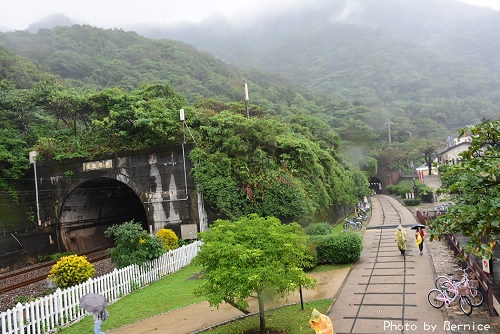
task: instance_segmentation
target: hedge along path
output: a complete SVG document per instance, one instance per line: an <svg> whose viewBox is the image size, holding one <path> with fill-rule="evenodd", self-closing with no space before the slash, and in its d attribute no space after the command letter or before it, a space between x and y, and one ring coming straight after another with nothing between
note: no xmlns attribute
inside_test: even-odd
<svg viewBox="0 0 500 334"><path fill-rule="evenodd" d="M219 309L209 306L208 302L205 301L161 314L132 324L109 331L106 333L121 334L142 334L153 333L178 334L189 333L244 315L242 312L227 304L220 304ZM311 301L325 299L333 299L336 295L339 289L350 270L350 266L344 268L323 272L307 274L318 281L315 289L303 290L303 297L304 301ZM274 301L270 300L266 301L266 309L271 308L289 303L295 303L300 302L299 292L297 291L289 296L287 300L283 299ZM256 298L252 298L249 302L249 311L254 312L258 311L258 303Z"/></svg>

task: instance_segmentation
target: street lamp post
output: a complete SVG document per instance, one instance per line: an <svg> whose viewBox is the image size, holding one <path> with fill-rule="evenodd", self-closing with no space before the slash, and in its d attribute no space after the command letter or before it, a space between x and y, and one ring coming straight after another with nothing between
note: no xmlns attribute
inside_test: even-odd
<svg viewBox="0 0 500 334"><path fill-rule="evenodd" d="M247 120L249 117L249 101L248 86L246 82L244 84L245 100L246 110L246 114Z"/></svg>

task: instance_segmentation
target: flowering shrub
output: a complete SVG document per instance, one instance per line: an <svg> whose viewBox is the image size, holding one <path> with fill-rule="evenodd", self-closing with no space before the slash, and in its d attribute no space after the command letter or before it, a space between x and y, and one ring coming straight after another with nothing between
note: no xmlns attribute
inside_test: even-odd
<svg viewBox="0 0 500 334"><path fill-rule="evenodd" d="M163 244L165 247L167 251L173 249L174 249L179 247L177 234L170 229L160 229L155 235L163 240Z"/></svg>
<svg viewBox="0 0 500 334"><path fill-rule="evenodd" d="M62 257L52 268L48 276L50 278L60 287L67 287L75 285L82 283L86 281L94 275L95 270L92 264L88 262L85 256L69 255L71 256Z"/></svg>

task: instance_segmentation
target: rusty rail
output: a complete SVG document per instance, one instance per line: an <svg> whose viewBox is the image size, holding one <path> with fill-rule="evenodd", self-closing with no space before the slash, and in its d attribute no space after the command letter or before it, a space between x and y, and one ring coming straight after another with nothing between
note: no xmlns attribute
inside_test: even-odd
<svg viewBox="0 0 500 334"><path fill-rule="evenodd" d="M36 282L41 281L46 279L48 274L44 274L27 280L4 287L0 288L0 293L7 292ZM55 261L52 261L45 263L35 267L31 267L20 271L2 276L0 280L6 279L12 277L21 275L37 270L52 266L57 262ZM88 261L92 263L100 261L109 257L107 254L93 258L89 258ZM86 253L88 255L89 255L103 250L107 248L103 248Z"/></svg>

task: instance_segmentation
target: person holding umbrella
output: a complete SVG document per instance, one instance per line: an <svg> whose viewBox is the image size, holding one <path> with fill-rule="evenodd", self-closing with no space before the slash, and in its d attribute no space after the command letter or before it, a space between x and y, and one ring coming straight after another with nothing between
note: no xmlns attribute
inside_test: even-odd
<svg viewBox="0 0 500 334"><path fill-rule="evenodd" d="M103 334L101 328L103 321L109 319L109 314L106 308L108 306L108 302L105 297L99 294L95 293L90 293L80 298L80 307L85 310L93 314L94 320L94 334Z"/></svg>
<svg viewBox="0 0 500 334"><path fill-rule="evenodd" d="M424 233L423 229L425 228L425 225L420 224L416 224L411 227L411 229L415 229L416 230L415 234L416 240L416 244L419 248L420 252L420 255L423 255L423 247L424 237Z"/></svg>

